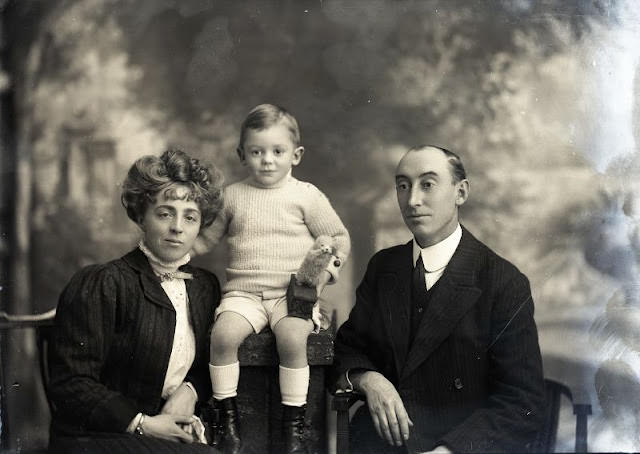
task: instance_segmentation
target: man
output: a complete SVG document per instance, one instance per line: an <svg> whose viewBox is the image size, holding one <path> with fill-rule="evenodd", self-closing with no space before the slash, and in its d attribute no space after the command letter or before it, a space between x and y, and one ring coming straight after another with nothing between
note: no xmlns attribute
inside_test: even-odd
<svg viewBox="0 0 640 454"><path fill-rule="evenodd" d="M415 237L408 243L380 251L372 258L356 294L356 302L348 320L338 332L335 344L335 369L339 388L360 392L366 396L367 404L356 413L352 422L352 450L356 452L521 452L527 449L540 427L544 406L544 386L536 326L533 317L534 308L528 280L515 266L497 255L471 235L458 221L458 209L469 197L469 187L464 168L458 156L447 150L432 146L421 146L408 151L398 165L396 173L397 197L404 221Z"/></svg>

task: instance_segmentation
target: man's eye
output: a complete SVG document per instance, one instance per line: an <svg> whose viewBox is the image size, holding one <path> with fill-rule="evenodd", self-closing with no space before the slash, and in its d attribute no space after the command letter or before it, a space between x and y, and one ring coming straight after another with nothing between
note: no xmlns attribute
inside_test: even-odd
<svg viewBox="0 0 640 454"><path fill-rule="evenodd" d="M166 211L162 211L157 213L160 218L166 218L170 216L170 213Z"/></svg>
<svg viewBox="0 0 640 454"><path fill-rule="evenodd" d="M400 191L404 191L408 189L408 187L409 187L407 183L397 183L396 185L396 189Z"/></svg>
<svg viewBox="0 0 640 454"><path fill-rule="evenodd" d="M431 189L433 187L433 183L431 182L423 182L422 185L423 189Z"/></svg>

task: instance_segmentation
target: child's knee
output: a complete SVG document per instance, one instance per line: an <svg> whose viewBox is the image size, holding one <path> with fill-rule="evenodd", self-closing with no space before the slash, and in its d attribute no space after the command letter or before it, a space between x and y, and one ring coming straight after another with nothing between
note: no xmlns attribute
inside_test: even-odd
<svg viewBox="0 0 640 454"><path fill-rule="evenodd" d="M292 355L306 355L307 341L308 336L310 333L312 328L312 324L310 329L281 329L276 332L276 340L278 351L282 354L284 353Z"/></svg>
<svg viewBox="0 0 640 454"><path fill-rule="evenodd" d="M214 324L210 340L211 351L215 353L228 353L237 351L240 345L249 334L245 334L244 330L235 329L225 324L218 325Z"/></svg>

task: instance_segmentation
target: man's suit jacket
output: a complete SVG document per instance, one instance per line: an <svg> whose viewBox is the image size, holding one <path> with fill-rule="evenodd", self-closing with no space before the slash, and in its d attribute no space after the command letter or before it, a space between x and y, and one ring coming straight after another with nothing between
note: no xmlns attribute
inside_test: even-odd
<svg viewBox="0 0 640 454"><path fill-rule="evenodd" d="M123 257L103 265L94 265L84 268L75 275L62 293L57 308L53 341L49 353L50 377L50 396L54 407L52 411L52 435L80 435L92 432L122 433L138 412L154 416L159 412L163 403L161 394L172 348L176 314L172 304L141 250L137 248ZM220 299L220 288L216 276L205 270L186 265L179 269L193 274L193 279L185 280L189 301L190 318L196 341L196 353L194 361L185 379L193 384L201 402L210 397L211 389L208 369L209 355L209 331L213 321L214 311Z"/></svg>
<svg viewBox="0 0 640 454"><path fill-rule="evenodd" d="M412 261L412 242L380 251L370 261L365 276L356 293L356 302L348 320L339 329L335 344L335 373L339 376L349 369L363 368L380 372L395 385L414 424L407 447L410 452L427 451L443 443L455 452L494 451L522 452L539 429L545 403L542 367L536 326L533 317L534 308L528 280L516 267L493 252L463 228L462 239L439 282L423 315L413 344L409 346ZM381 447L386 443L376 437L368 411L364 408L353 420L354 445L366 452L372 449L371 442Z"/></svg>

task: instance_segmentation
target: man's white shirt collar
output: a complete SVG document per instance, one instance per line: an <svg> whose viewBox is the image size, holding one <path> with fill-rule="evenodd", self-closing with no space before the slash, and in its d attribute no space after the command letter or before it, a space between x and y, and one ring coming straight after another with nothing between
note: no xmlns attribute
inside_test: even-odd
<svg viewBox="0 0 640 454"><path fill-rule="evenodd" d="M460 242L462 235L462 230L459 223L452 234L438 243L421 249L414 237L413 242L413 265L416 265L419 256L421 253L424 266L426 272L431 272L442 271L446 266L455 252Z"/></svg>

